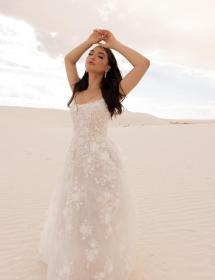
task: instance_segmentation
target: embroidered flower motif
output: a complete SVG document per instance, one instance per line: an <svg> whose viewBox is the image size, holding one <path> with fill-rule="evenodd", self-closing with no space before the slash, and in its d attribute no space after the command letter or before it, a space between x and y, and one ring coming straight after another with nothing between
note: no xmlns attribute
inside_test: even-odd
<svg viewBox="0 0 215 280"><path fill-rule="evenodd" d="M74 268L73 262L68 263L68 262L65 256L62 258L64 259L62 263L64 264L62 266L59 270L59 268L56 269L57 279L62 280L67 280L71 279L71 278L73 275L73 266Z"/></svg>
<svg viewBox="0 0 215 280"><path fill-rule="evenodd" d="M108 225L105 230L105 232L106 232L104 237L106 238L104 239L108 239L113 233L111 225Z"/></svg>
<svg viewBox="0 0 215 280"><path fill-rule="evenodd" d="M101 181L99 176L99 178L97 177L93 178L95 179L95 184L98 184L96 185L100 184L100 180Z"/></svg>
<svg viewBox="0 0 215 280"><path fill-rule="evenodd" d="M84 162L82 169L83 167L83 171L86 177L89 177L93 175L95 170L95 161L92 154L88 154L90 155L87 155L85 159L83 159L83 163Z"/></svg>
<svg viewBox="0 0 215 280"><path fill-rule="evenodd" d="M93 152L98 151L100 146L100 145L97 144L99 143L94 142L90 144L90 150Z"/></svg>
<svg viewBox="0 0 215 280"><path fill-rule="evenodd" d="M118 209L120 206L120 200L118 196L114 201L113 203L113 207L116 209Z"/></svg>
<svg viewBox="0 0 215 280"><path fill-rule="evenodd" d="M92 162L92 157L90 156L88 157L87 158L87 162L90 163Z"/></svg>
<svg viewBox="0 0 215 280"><path fill-rule="evenodd" d="M90 247L86 248L85 252L87 260L87 267L89 267L90 263L95 261L96 260L96 256L97 256L99 252L98 245L97 241L94 239L93 239L89 242L89 246Z"/></svg>
<svg viewBox="0 0 215 280"><path fill-rule="evenodd" d="M103 205L109 201L110 201L112 196L110 191L106 190L101 190L98 197L97 196L97 201L102 204L103 204Z"/></svg>
<svg viewBox="0 0 215 280"><path fill-rule="evenodd" d="M105 275L104 272L97 272L93 277L93 279L98 280L100 280L105 279Z"/></svg>
<svg viewBox="0 0 215 280"><path fill-rule="evenodd" d="M104 177L107 182L109 182L113 181L114 177L113 175L112 177L110 173L106 173L108 174L104 174Z"/></svg>
<svg viewBox="0 0 215 280"><path fill-rule="evenodd" d="M92 227L87 221L87 220L86 218L82 224L81 224L80 228L80 232L82 236L83 241L84 240L89 236L92 234Z"/></svg>
<svg viewBox="0 0 215 280"><path fill-rule="evenodd" d="M104 271L100 271L95 273L93 277L93 279L98 280L106 279L106 276L111 274L113 271L113 264L110 257L107 256L105 260L104 269Z"/></svg>
<svg viewBox="0 0 215 280"><path fill-rule="evenodd" d="M98 247L97 246L98 244L96 240L94 239L92 239L92 241L91 239L89 243L92 248Z"/></svg>
<svg viewBox="0 0 215 280"><path fill-rule="evenodd" d="M105 160L109 160L110 158L108 153L106 152L108 151L104 151L102 152L100 158L101 156L101 159Z"/></svg>
<svg viewBox="0 0 215 280"><path fill-rule="evenodd" d="M107 211L104 215L104 218L103 219L105 224L109 224L111 220L111 214L108 212Z"/></svg>
<svg viewBox="0 0 215 280"><path fill-rule="evenodd" d="M108 256L107 255L105 263L105 267L104 268L108 275L109 274L113 271L113 264L110 257Z"/></svg>
<svg viewBox="0 0 215 280"><path fill-rule="evenodd" d="M74 183L70 190L68 192L66 204L66 207L72 208L73 204L75 206L77 210L80 210L80 208L83 204L83 201L86 195L85 192L84 187L80 184L78 184L75 180ZM66 214L65 209L64 214L64 215Z"/></svg>
<svg viewBox="0 0 215 280"><path fill-rule="evenodd" d="M101 176L99 177L95 177L94 180L95 180L95 184L99 185L102 189L103 186L106 186L106 181L107 183L105 176Z"/></svg>

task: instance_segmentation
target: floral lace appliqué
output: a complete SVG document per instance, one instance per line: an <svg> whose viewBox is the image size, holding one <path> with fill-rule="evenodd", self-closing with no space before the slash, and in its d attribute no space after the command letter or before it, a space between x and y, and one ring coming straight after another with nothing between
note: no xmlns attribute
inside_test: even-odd
<svg viewBox="0 0 215 280"><path fill-rule="evenodd" d="M132 209L125 199L126 195L122 177L123 176L121 160L119 151L108 135L108 123L111 119L105 101L101 101L76 107L75 103L72 105L70 112L72 120L71 125L72 136L65 162L65 170L63 179L51 201L49 210L47 214L47 222L41 237L40 250L44 259L48 265L47 280L128 280L135 258L130 248L134 241L135 237L133 233L135 226L133 223L134 217Z"/></svg>

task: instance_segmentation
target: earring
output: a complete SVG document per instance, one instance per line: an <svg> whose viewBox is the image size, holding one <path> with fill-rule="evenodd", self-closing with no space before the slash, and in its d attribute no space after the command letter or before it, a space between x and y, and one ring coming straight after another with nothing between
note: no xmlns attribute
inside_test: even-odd
<svg viewBox="0 0 215 280"><path fill-rule="evenodd" d="M106 70L105 73L104 78L106 78L107 74Z"/></svg>

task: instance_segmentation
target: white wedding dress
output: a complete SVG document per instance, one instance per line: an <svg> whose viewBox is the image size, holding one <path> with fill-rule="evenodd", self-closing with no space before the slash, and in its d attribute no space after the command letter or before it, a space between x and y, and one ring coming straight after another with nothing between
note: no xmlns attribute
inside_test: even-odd
<svg viewBox="0 0 215 280"><path fill-rule="evenodd" d="M41 231L38 245L39 259L48 265L46 279L51 280L128 280L134 268L136 261L137 227L136 210L131 190L132 186L128 187L124 175L124 163L121 157L121 151L107 135L108 123L111 119L105 100L101 98L98 100L78 105L74 100L71 104L70 111L72 120L71 127L73 127L72 140L66 152L65 163L62 173L61 184L57 185L53 191L45 217L45 223Z"/></svg>

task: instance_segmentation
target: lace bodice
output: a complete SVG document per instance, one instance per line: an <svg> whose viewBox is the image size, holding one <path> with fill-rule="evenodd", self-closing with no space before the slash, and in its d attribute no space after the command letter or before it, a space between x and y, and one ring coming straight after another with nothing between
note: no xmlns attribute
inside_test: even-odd
<svg viewBox="0 0 215 280"><path fill-rule="evenodd" d="M82 104L77 104L76 102L72 102L70 111L72 120L72 140L69 149L69 153L72 159L77 158L82 158L83 160L89 157L93 159L103 158L104 161L109 159L114 162L115 166L122 169L125 158L121 156L119 148L111 139L108 134L108 129L109 121L111 121L110 113L107 107L105 100L102 98L95 101ZM85 170L89 169L85 167Z"/></svg>
<svg viewBox="0 0 215 280"><path fill-rule="evenodd" d="M71 115L73 123L73 127L74 137L78 137L80 139L88 141L89 140L95 140L95 138L102 137L106 137L107 135L108 122L111 118L110 117L110 113L107 108L106 106L107 106L104 99L100 98L100 99L95 101L82 104L78 104L74 102L71 103Z"/></svg>

